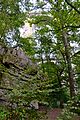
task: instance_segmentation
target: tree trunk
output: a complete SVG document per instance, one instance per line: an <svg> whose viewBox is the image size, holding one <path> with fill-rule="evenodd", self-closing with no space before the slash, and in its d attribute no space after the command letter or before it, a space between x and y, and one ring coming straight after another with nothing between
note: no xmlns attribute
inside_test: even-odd
<svg viewBox="0 0 80 120"><path fill-rule="evenodd" d="M61 78L61 76L62 74L64 69L63 69L60 71L61 70L57 71L58 85L59 83L60 95L59 93L60 97L60 108L64 108L64 101L61 96L62 96L62 91L63 93L62 89Z"/></svg>
<svg viewBox="0 0 80 120"><path fill-rule="evenodd" d="M68 68L68 75L69 79L70 91L70 95L71 97L75 96L75 89L74 85L75 85L73 71L71 61L71 56L70 58L71 53L70 52L70 48L67 36L67 34L63 29L63 34L62 32L63 36L62 34L63 39L62 37L63 40L65 51L66 60Z"/></svg>

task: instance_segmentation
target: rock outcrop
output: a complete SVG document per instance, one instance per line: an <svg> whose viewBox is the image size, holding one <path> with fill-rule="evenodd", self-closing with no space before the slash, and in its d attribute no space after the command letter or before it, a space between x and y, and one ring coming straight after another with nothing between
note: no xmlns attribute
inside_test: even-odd
<svg viewBox="0 0 80 120"><path fill-rule="evenodd" d="M8 48L2 45L0 45L0 105L3 105L11 108L12 109L18 108L23 109L24 107L30 109L31 109L30 107L37 109L39 108L38 103L38 101L40 102L45 100L46 95L45 92L46 84L47 86L46 78L42 72L41 74L38 70L37 65L32 62L29 58L23 51L21 48ZM37 102L33 102L36 100Z"/></svg>
<svg viewBox="0 0 80 120"><path fill-rule="evenodd" d="M2 104L6 103L4 104L9 105L12 103L18 104L22 104L23 101L25 102L23 104L25 104L27 100L28 104L29 104L29 103L32 99L32 97L34 93L32 93L36 90L36 86L37 88L35 81L34 83L32 82L36 79L37 69L36 65L32 63L32 62L23 51L19 48L7 48L1 45L0 46L0 103Z"/></svg>

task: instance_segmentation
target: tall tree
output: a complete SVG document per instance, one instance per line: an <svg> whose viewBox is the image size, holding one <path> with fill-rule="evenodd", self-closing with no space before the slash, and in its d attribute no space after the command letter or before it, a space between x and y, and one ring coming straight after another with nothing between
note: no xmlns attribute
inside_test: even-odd
<svg viewBox="0 0 80 120"><path fill-rule="evenodd" d="M33 23L37 24L38 29L37 30L40 37L41 45L42 47L41 48L45 57L44 57L43 61L47 62L48 65L48 59L50 63L52 58L54 62L56 58L57 61L56 61L58 65L64 67L62 75L63 74L64 76L66 71L67 77L68 77L67 82L69 82L70 95L72 98L75 94L75 85L76 81L74 75L74 71L72 65L73 61L72 61L71 57L73 53L73 51L71 47L71 43L75 42L79 43L78 40L78 35L76 38L72 36L77 36L75 35L80 33L78 33L79 23L80 17L78 15L78 11L77 13L75 9L72 9L72 7L67 5L66 1L59 0L54 2L52 1L48 1L44 0L46 1L40 2L42 3L38 2L38 6L40 4L40 5L43 4L43 6L38 8L40 9L37 15L35 16L34 17ZM77 5L78 1L73 1L73 3L71 4ZM46 46L47 44L48 46L48 47ZM61 62L62 60L63 62L63 63ZM48 10L47 8L48 5ZM56 45L56 50L55 48ZM45 49L46 47L46 51ZM60 52L60 56L59 54ZM77 18L79 19L76 19ZM48 51L50 52L47 52Z"/></svg>

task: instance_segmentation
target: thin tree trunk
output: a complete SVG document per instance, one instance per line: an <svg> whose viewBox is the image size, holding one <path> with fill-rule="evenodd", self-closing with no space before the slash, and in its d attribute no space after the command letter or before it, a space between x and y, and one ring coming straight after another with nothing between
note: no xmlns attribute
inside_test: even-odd
<svg viewBox="0 0 80 120"><path fill-rule="evenodd" d="M64 69L57 71L57 75L59 86L60 92L59 96L60 94L60 108L64 108L64 101L61 96L61 95L63 91L62 90L61 78L62 72L63 74Z"/></svg>
<svg viewBox="0 0 80 120"><path fill-rule="evenodd" d="M41 54L41 61L43 73L45 73L44 65L44 61L42 56L42 52Z"/></svg>
<svg viewBox="0 0 80 120"><path fill-rule="evenodd" d="M68 67L68 75L69 79L70 91L70 95L71 97L75 96L75 89L74 84L75 86L74 78L73 71L71 63L70 51L69 44L66 32L63 30L63 41L65 50L65 54Z"/></svg>

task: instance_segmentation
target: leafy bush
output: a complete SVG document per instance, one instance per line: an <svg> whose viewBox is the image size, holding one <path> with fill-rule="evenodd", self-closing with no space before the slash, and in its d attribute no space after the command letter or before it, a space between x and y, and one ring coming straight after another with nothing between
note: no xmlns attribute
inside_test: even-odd
<svg viewBox="0 0 80 120"><path fill-rule="evenodd" d="M74 97L70 100L67 102L67 108L71 111L69 112L77 113L75 114L80 115L80 94L78 94L78 95Z"/></svg>
<svg viewBox="0 0 80 120"><path fill-rule="evenodd" d="M65 108L61 114L57 119L58 120L76 120L74 119L73 119L75 115L74 113L69 111L69 109Z"/></svg>
<svg viewBox="0 0 80 120"><path fill-rule="evenodd" d="M9 111L4 107L0 106L0 120L6 120L9 115Z"/></svg>
<svg viewBox="0 0 80 120"><path fill-rule="evenodd" d="M0 105L0 120L39 120L44 118L44 120L46 120L45 115L46 117L45 112L41 112L34 109L20 109L22 108L10 109L5 107L1 107Z"/></svg>
<svg viewBox="0 0 80 120"><path fill-rule="evenodd" d="M67 102L67 103L62 113L57 119L58 120L76 120L74 119L78 116L80 116L80 102L79 98L80 100L80 95L79 94L73 98Z"/></svg>

